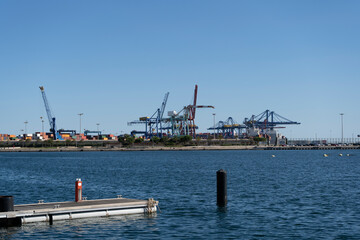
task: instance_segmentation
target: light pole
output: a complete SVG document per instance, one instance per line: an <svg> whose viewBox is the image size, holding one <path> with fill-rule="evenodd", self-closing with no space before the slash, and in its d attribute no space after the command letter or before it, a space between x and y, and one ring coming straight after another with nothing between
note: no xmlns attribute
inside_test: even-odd
<svg viewBox="0 0 360 240"><path fill-rule="evenodd" d="M26 121L24 122L25 126L25 134L27 134L27 127L28 121Z"/></svg>
<svg viewBox="0 0 360 240"><path fill-rule="evenodd" d="M80 129L79 127L80 131L80 136L81 134L81 116L84 114L82 113L77 114L79 115L80 121Z"/></svg>
<svg viewBox="0 0 360 240"><path fill-rule="evenodd" d="M213 113L213 119L214 127L213 125L214 131L214 139L216 139L215 126L215 115L217 114Z"/></svg>
<svg viewBox="0 0 360 240"><path fill-rule="evenodd" d="M97 127L97 131L99 131L99 127L100 123L96 123Z"/></svg>
<svg viewBox="0 0 360 240"><path fill-rule="evenodd" d="M43 117L40 117L42 124L42 135L44 132L44 122Z"/></svg>
<svg viewBox="0 0 360 240"><path fill-rule="evenodd" d="M343 137L343 117L344 113L340 113L341 119L341 140L342 138L341 142L342 146L344 144Z"/></svg>
<svg viewBox="0 0 360 240"><path fill-rule="evenodd" d="M21 131L22 138L24 139L24 129L19 130Z"/></svg>

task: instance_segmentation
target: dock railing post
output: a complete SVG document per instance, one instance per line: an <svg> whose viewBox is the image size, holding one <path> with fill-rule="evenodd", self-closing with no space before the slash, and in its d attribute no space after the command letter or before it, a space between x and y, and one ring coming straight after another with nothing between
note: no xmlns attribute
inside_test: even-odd
<svg viewBox="0 0 360 240"><path fill-rule="evenodd" d="M220 207L225 207L227 204L227 174L225 170L221 169L217 171L217 205Z"/></svg>
<svg viewBox="0 0 360 240"><path fill-rule="evenodd" d="M8 227L21 226L22 224L22 219L21 217L17 217L15 213L14 216L10 216L14 214L10 213L12 214L6 214L5 217L0 218L0 227ZM14 212L14 201L13 196L0 196L0 212L6 212L4 213Z"/></svg>
<svg viewBox="0 0 360 240"><path fill-rule="evenodd" d="M0 196L0 212L7 212L14 211L14 203L13 196Z"/></svg>
<svg viewBox="0 0 360 240"><path fill-rule="evenodd" d="M82 200L82 182L80 178L78 178L77 180L76 178L75 187L75 202L78 202Z"/></svg>

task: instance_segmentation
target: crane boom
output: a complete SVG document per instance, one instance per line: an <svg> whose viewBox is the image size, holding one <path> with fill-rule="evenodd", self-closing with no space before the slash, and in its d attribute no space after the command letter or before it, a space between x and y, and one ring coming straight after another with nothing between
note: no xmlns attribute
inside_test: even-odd
<svg viewBox="0 0 360 240"><path fill-rule="evenodd" d="M54 140L61 139L62 139L56 128L56 119L53 115L50 108L43 86L38 87L40 88L45 107L49 122L50 128L50 132L53 134Z"/></svg>
<svg viewBox="0 0 360 240"><path fill-rule="evenodd" d="M165 95L164 99L162 103L162 105L160 111L160 119L164 118L163 117L163 116L167 102L168 96L169 96L169 92L168 91Z"/></svg>
<svg viewBox="0 0 360 240"><path fill-rule="evenodd" d="M128 125L139 124L144 124L145 126L145 131L135 131L137 130L132 131L132 134L144 134L145 138L150 138L154 136L162 137L163 135L162 131L163 129L162 125L163 117L169 94L169 92L167 92L164 97L163 101L160 107L154 113L151 117L140 117L139 120L131 121L133 122L128 122Z"/></svg>
<svg viewBox="0 0 360 240"><path fill-rule="evenodd" d="M196 109L199 108L214 108L214 106L197 105L198 86L199 85L195 85L194 94L194 98L193 105L189 105L186 107L188 111L188 115L189 127L189 135L192 135L194 138L196 135L195 129L198 127L195 124L195 117Z"/></svg>
<svg viewBox="0 0 360 240"><path fill-rule="evenodd" d="M198 89L198 85L195 85L194 95L194 99L193 106L196 106L197 102L197 95ZM195 119L196 108L192 108L191 113L192 119Z"/></svg>
<svg viewBox="0 0 360 240"><path fill-rule="evenodd" d="M280 125L301 124L298 122L292 121L286 118L281 116L273 111L267 110L256 116L254 114L250 119L246 118L245 117L244 124L250 127L254 126L267 129L265 128L272 128L278 125Z"/></svg>

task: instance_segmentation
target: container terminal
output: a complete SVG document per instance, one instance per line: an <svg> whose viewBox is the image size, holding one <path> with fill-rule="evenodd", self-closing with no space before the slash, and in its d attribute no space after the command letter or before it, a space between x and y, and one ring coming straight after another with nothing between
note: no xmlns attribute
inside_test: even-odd
<svg viewBox="0 0 360 240"><path fill-rule="evenodd" d="M184 136L189 136L193 139L214 139L218 138L223 139L260 139L263 144L277 146L288 145L286 144L299 145L314 144L319 145L350 142L356 144L358 139L344 141L344 139L334 141L317 139L309 140L305 139L291 140L281 134L278 130L289 125L299 125L299 122L291 120L280 115L274 111L268 110L256 115L246 118L240 123L229 117L225 120L222 120L215 123L215 116L214 112L214 124L206 129L210 132L204 133L198 133L196 129L200 128L196 124L195 119L197 109L214 109L215 107L211 105L200 105L197 103L198 93L198 85L195 85L193 96L193 102L177 111L172 109L165 114L166 107L169 96L169 92L166 93L160 106L153 114L146 116L141 116L136 120L128 122L128 126L137 126L135 130L131 131L128 135L145 140L150 140L154 137L161 138L165 137L170 138ZM17 135L5 133L0 134L0 142L9 141L48 141L50 140L72 142L85 141L118 141L123 135L119 136L112 134L104 134L100 131L86 130L82 133L75 130L58 129L57 125L56 118L52 112L43 86L39 86L44 104L50 129L49 132L44 131L44 126L42 131L28 134L28 133ZM80 119L83 113L79 113ZM44 121L41 116L41 118L44 125Z"/></svg>

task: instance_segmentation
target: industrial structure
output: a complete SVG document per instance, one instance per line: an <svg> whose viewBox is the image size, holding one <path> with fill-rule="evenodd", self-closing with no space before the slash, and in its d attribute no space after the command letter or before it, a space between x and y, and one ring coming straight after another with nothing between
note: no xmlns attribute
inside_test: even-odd
<svg viewBox="0 0 360 240"><path fill-rule="evenodd" d="M193 104L188 105L183 107L179 112L173 111L168 111L168 117L164 118L163 116L168 98L169 93L166 93L163 101L161 107L157 109L154 114L150 117L141 117L137 120L128 123L128 125L141 124L145 126L145 130L141 131L133 130L131 133L132 135L141 134L146 138L150 138L154 136L161 137L165 135L170 136L175 136L190 135L195 137L197 127L195 123L195 116L197 108L214 108L213 106L197 105L197 97L198 87L199 86L195 85L194 96Z"/></svg>
<svg viewBox="0 0 360 240"><path fill-rule="evenodd" d="M46 111L47 114L50 127L50 131L53 135L54 140L60 139L58 140L63 140L61 136L57 130L56 125L56 119L51 110L46 96L45 91L43 86L38 87L40 88Z"/></svg>
<svg viewBox="0 0 360 240"><path fill-rule="evenodd" d="M133 130L130 135L143 134L145 138L150 138L154 136L161 137L163 136L163 129L162 125L163 121L162 121L169 94L169 92L167 92L161 105L161 107L156 110L151 116L152 117L140 117L139 120L136 120L128 123L129 126L136 124L144 125L145 129L144 131L139 131Z"/></svg>
<svg viewBox="0 0 360 240"><path fill-rule="evenodd" d="M218 134L220 134L225 138L233 138L237 137L240 138L245 137L246 134L245 134L244 130L246 129L246 125L239 124L231 117L224 121L220 121L214 126L207 129L209 130L216 130L214 131Z"/></svg>
<svg viewBox="0 0 360 240"><path fill-rule="evenodd" d="M185 106L179 112L173 111L168 111L168 118L162 120L165 124L163 129L167 130L168 134L173 136L177 136L188 135L195 137L196 135L196 129L199 127L195 123L196 109L201 108L214 108L214 106L206 105L197 105L197 99L198 85L195 85L193 100L193 104Z"/></svg>
<svg viewBox="0 0 360 240"><path fill-rule="evenodd" d="M286 118L274 112L275 111L266 110L265 111L255 116L253 114L251 118L245 118L244 123L247 128L247 136L250 137L257 137L257 136L266 138L269 144L276 145L284 145L287 143L287 139L279 133L276 129L279 128L286 128L282 125L297 125L301 123L293 121Z"/></svg>
<svg viewBox="0 0 360 240"><path fill-rule="evenodd" d="M84 131L84 135L87 136L100 136L102 132L100 131L85 130Z"/></svg>
<svg viewBox="0 0 360 240"><path fill-rule="evenodd" d="M297 125L301 123L293 121L278 114L273 111L267 110L257 115L253 115L249 118L245 118L241 124L235 121L233 117L228 117L225 121L220 121L209 128L210 133L200 134L195 134L198 127L195 122L196 112L198 108L214 108L214 106L208 105L198 105L197 101L198 95L198 85L195 85L192 103L183 107L178 112L173 110L167 112L167 116L164 117L165 110L169 95L169 92L166 93L160 107L150 116L141 117L137 120L128 123L128 125L142 125L143 130L132 130L131 135L136 136L140 136L146 139L150 139L155 136L161 138L165 136L171 137L176 136L183 136L187 135L194 137L208 138L213 132L219 136L226 138L251 138L258 137L267 139L268 143L273 144L278 144L287 139L276 131L277 128L284 128L285 125ZM0 134L0 141L9 140L46 140L50 139L57 140L73 140L77 141L88 140L114 140L119 138L111 134L104 134L98 129L95 131L85 129L83 134L77 134L75 130L57 129L56 119L51 109L43 86L39 86L42 96L50 127L50 133L43 132L37 132L34 134L27 134L25 129L25 134L17 136L6 134ZM81 128L81 117L80 119L80 130Z"/></svg>
<svg viewBox="0 0 360 240"><path fill-rule="evenodd" d="M281 116L273 111L267 110L257 115L253 115L249 118L245 118L244 123L248 128L252 127L256 127L262 129L274 128L278 125L287 125L300 124L300 123L293 121Z"/></svg>
<svg viewBox="0 0 360 240"><path fill-rule="evenodd" d="M45 91L43 86L38 87L40 88L45 107L46 112L48 117L50 127L50 131L54 140L64 140L63 136L64 137L67 138L76 135L76 130L69 130L61 129L57 130L56 121L56 119L54 115L51 110L50 106L47 99Z"/></svg>
<svg viewBox="0 0 360 240"><path fill-rule="evenodd" d="M128 125L141 124L146 128L142 131L133 130L131 133L133 136L138 135L142 135L147 139L151 138L154 136L160 137L167 136L180 136L189 135L195 138L198 127L195 122L196 109L201 108L214 108L213 106L207 105L197 105L198 86L196 84L195 86L193 98L193 103L184 107L179 111L168 111L168 116L164 118L165 107L168 99L169 93L166 93L163 101L161 107L157 109L151 117L141 117L137 120L128 123ZM230 117L224 121L220 121L207 130L213 130L215 134L218 134L225 138L238 138L261 137L267 138L269 142L276 143L285 138L278 133L274 128L284 128L283 125L300 124L300 123L290 120L274 112L274 111L267 110L257 115L253 115L249 118L245 118L242 125L238 123L231 117Z"/></svg>
<svg viewBox="0 0 360 240"><path fill-rule="evenodd" d="M279 144L286 144L286 138L276 131L277 128L285 128L281 125L296 125L300 123L288 119L274 112L274 111L267 110L257 115L253 115L249 118L244 118L243 124L239 124L234 121L232 117L230 117L225 121L220 121L212 127L208 128L208 130L215 130L215 132L225 138L244 138L259 137L267 139L268 143L276 145Z"/></svg>

